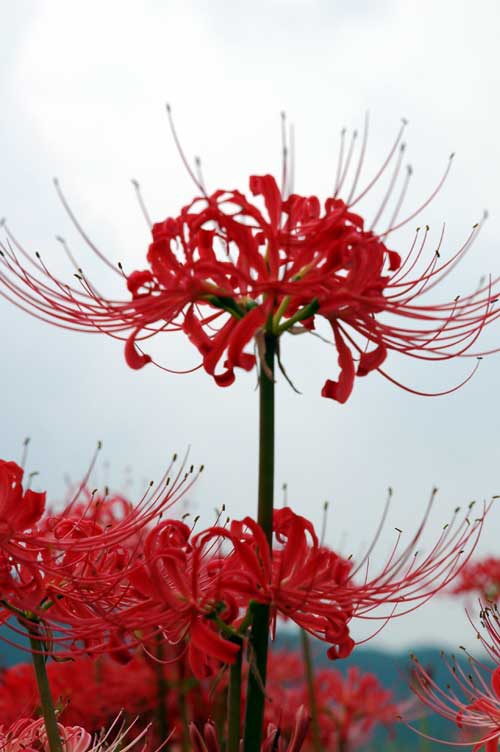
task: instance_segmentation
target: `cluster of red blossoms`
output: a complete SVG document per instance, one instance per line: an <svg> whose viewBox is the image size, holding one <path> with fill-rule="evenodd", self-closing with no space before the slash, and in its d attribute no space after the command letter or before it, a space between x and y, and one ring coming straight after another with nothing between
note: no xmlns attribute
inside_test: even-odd
<svg viewBox="0 0 500 752"><path fill-rule="evenodd" d="M469 521L469 514L447 526L428 555L414 556L423 525L406 547L396 545L379 573L371 574L366 557L355 564L322 545L311 523L287 507L274 511L274 543L271 553L261 527L250 518L198 531L178 519L158 519L158 515L178 498L195 473L178 471L175 479L133 508L124 498L84 493L84 501L73 499L60 514L43 514L44 495L21 490L22 470L12 462L1 462L0 475L3 479L0 524L11 532L1 545L2 581L1 615L16 634L39 622L60 654L114 652L127 661L129 648L156 635L185 651L193 676L200 678L215 675L223 665L233 663L239 649L232 637L245 639L253 604L268 604L274 625L279 616L292 621L329 645L328 656L333 659L349 655L354 645L348 626L354 617L387 619L395 613L406 613L447 585L466 563L477 541L485 516Z"/></svg>
<svg viewBox="0 0 500 752"><path fill-rule="evenodd" d="M81 656L72 661L48 664L48 672L54 697L59 709L59 721L66 726L85 728L90 733L112 730L119 713L127 725L138 719L135 724L135 733L150 729L149 743L152 748L161 743L161 730L158 726L158 702L171 729L170 742L171 747L182 743L183 729L182 714L187 715L194 750L199 749L194 742L200 735L210 738L211 727L220 728L224 717L224 702L227 684L223 676L214 694L209 681L196 681L183 685L182 677L187 673L184 657L173 658L173 652L163 664L156 661L145 650L138 650L125 667L107 655L93 659ZM384 726L390 732L405 704L396 702L391 692L383 688L372 674L364 674L352 667L344 677L337 669L327 668L316 671L315 684L323 749L333 750L356 750L367 742L376 726ZM304 728L304 752L310 749L307 713L297 714L296 708L307 708L309 703L302 658L295 652L281 650L270 654L265 722L269 738L279 729L281 741L291 752L294 735ZM0 725L9 726L15 723L21 713L28 718L35 717L38 705L37 686L31 664L21 664L3 672L0 683ZM159 694L159 675L166 685L164 695ZM213 718L206 728L206 718ZM217 740L215 729L212 736Z"/></svg>
<svg viewBox="0 0 500 752"><path fill-rule="evenodd" d="M152 225L152 240L147 253L148 267L125 275L120 264L116 269L88 238L74 216L58 186L62 201L85 241L109 267L123 276L132 298L122 301L104 298L76 265L79 288L59 280L50 272L39 255L30 256L5 224L8 240L0 248L0 294L38 318L75 331L101 332L125 341L125 359L131 368L140 369L153 359L143 349L149 339L159 332L183 331L203 358L201 364L220 387L233 383L236 369L252 370L259 356L262 365L266 333L278 338L285 333L314 332L320 317L330 326L340 371L337 379L326 379L321 395L345 403L352 391L355 378L376 370L397 384L382 368L390 349L422 360L441 360L472 353L471 349L486 324L496 319L497 279L482 285L473 293L458 295L449 302L428 304L422 297L448 275L467 252L478 229L476 224L463 246L445 261L441 260L443 236L430 258L421 264L429 229L417 232L408 253L402 255L387 246L389 234L414 218L426 206L442 185L442 180L428 200L402 222L396 223L408 182L404 183L388 227L378 234L375 228L389 201L400 170L404 147L398 150L401 133L375 178L356 194L363 161L362 153L347 200L339 197L350 167L352 153L346 158L342 147L335 193L322 202L316 197L291 193L285 180L281 188L270 174L249 177L250 198L240 191L220 189L208 194L201 181L194 179L201 194L174 216ZM395 166L389 188L369 229L353 209L385 172L394 158ZM253 341L255 352L246 350Z"/></svg>

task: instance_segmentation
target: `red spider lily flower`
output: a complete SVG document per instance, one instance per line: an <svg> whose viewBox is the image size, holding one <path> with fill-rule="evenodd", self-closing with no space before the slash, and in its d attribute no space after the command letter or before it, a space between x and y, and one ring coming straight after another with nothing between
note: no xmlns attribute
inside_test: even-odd
<svg viewBox="0 0 500 752"><path fill-rule="evenodd" d="M257 357L246 348L254 341L262 360L265 333L275 335L313 331L319 318L327 321L338 357L339 376L325 381L321 395L344 403L352 392L355 376L365 376L375 369L397 384L382 368L390 350L425 360L444 360L471 352L484 326L497 318L498 278L474 292L439 303L428 303L422 297L450 273L467 251L477 231L477 225L462 247L443 262L440 247L417 272L428 233L417 234L408 252L403 255L387 245L389 234L416 216L437 193L449 169L431 196L402 222L396 220L408 184L405 180L387 228L377 233L376 226L389 201L400 170L403 150L398 151L402 130L378 173L363 189L356 191L366 149L363 145L351 188L343 200L340 196L352 162L353 148L345 157L342 145L335 193L321 202L317 196L305 196L290 192L287 179L280 188L272 175L251 175L249 185L250 196L236 190L217 190L209 194L195 177L199 194L179 214L154 224L147 259L148 268L133 271L124 278L131 298L123 301L104 298L78 268L79 287L57 280L38 255L31 258L6 226L8 240L0 250L0 294L34 316L67 329L104 333L125 341L125 359L131 368L140 369L152 360L141 344L159 332L183 331L201 355L203 367L219 386L228 386L235 380L235 369L252 370ZM373 222L369 226L354 209L394 161L394 173ZM123 276L87 238L57 185L62 202L88 245L110 267Z"/></svg>
<svg viewBox="0 0 500 752"><path fill-rule="evenodd" d="M470 593L474 593L487 602L493 602L498 601L500 594L500 560L492 555L481 560L470 562L461 572L454 585L451 592L457 594Z"/></svg>
<svg viewBox="0 0 500 752"><path fill-rule="evenodd" d="M0 621L7 621L14 635L23 634L37 621L48 650L74 653L79 650L96 652L113 651L118 658L129 659L123 639L123 627L112 615L118 610L137 606L137 599L131 603L129 595L131 588L124 573L137 565L147 528L161 513L179 500L197 477L192 466L186 473L183 464L171 480L168 471L156 487L151 486L135 508L121 497L109 496L103 498L89 492L83 484L61 513L41 516L46 495L22 490L22 470L13 463L3 462L0 466L1 479L0 494L6 528L14 532L0 544L0 586L2 590ZM128 645L138 644L129 634ZM143 634L140 639L147 639L148 634Z"/></svg>
<svg viewBox="0 0 500 752"><path fill-rule="evenodd" d="M447 664L457 686L457 691L448 685L446 689L440 687L423 667L418 660L414 657L416 683L411 688L422 702L443 717L455 722L459 728L482 734L474 745L473 752L498 752L500 740L500 667L492 671L489 684L484 674L487 669L480 670L480 664L470 657L466 672L455 659L452 664ZM448 745L464 746L463 742L455 742L446 741Z"/></svg>
<svg viewBox="0 0 500 752"><path fill-rule="evenodd" d="M231 624L239 615L240 609L235 597L225 585L225 578L213 575L218 561L216 549L220 546L218 528L193 536L189 527L180 521L168 520L160 524L150 532L144 546L144 566L131 572L130 582L143 599L141 621L142 628L160 626L164 634L172 643L181 645L188 636L188 657L190 666L196 678L201 679L216 672L221 663L234 663L240 647L221 636L212 620L215 615L223 623ZM131 625L137 620L138 614L133 611Z"/></svg>
<svg viewBox="0 0 500 752"><path fill-rule="evenodd" d="M347 627L353 617L386 620L410 612L448 585L472 555L482 527L484 516L471 523L467 514L460 523L456 511L452 524L445 527L431 551L425 555L417 555L416 547L424 529L426 517L408 546L399 552L396 546L379 574L374 576L365 570L363 579L358 581L356 576L365 569L374 544L370 548L367 554L356 566L321 545L310 522L286 508L274 512L274 525L276 544L273 548L272 558L261 528L250 518L231 524L230 533L234 551L228 558L228 570L234 573L232 582L225 578L225 586L240 592L248 601L253 600L270 605L274 619L278 615L291 619L311 634L330 644L328 656L333 659L348 656L355 645Z"/></svg>
<svg viewBox="0 0 500 752"><path fill-rule="evenodd" d="M115 720L114 736L109 732L95 739L84 729L80 727L68 727L58 724L59 733L62 745L63 752L115 752L129 750L143 740L148 730L143 731L130 741L126 740L134 724L125 727L123 723L119 726L119 715ZM26 718L18 720L8 728L0 727L0 747L7 752L50 752L43 719L34 720Z"/></svg>
<svg viewBox="0 0 500 752"><path fill-rule="evenodd" d="M49 749L46 734L43 718L35 721L25 718L17 721L8 728L0 727L0 740L1 748L7 752L22 752L26 750L33 752L38 749L45 751ZM81 727L65 727L60 724L58 726L64 752L87 752L92 745L92 736Z"/></svg>

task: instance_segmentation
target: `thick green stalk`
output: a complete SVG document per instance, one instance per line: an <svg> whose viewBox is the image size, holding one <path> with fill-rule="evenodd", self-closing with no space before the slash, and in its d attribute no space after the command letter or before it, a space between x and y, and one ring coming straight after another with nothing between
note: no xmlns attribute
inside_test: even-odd
<svg viewBox="0 0 500 752"><path fill-rule="evenodd" d="M309 636L305 630L301 629L301 637L303 656L305 667L311 718L312 740L312 744L314 752L322 752L320 736L320 732L318 712L314 682L314 670L311 653Z"/></svg>
<svg viewBox="0 0 500 752"><path fill-rule="evenodd" d="M240 645L240 650L236 659L235 663L231 665L230 669L228 699L228 712L227 710L228 724L227 752L239 752L240 746L241 722L241 697L242 675L242 645L241 640L237 638L232 638Z"/></svg>
<svg viewBox="0 0 500 752"><path fill-rule="evenodd" d="M271 334L265 334L265 355L266 367L261 367L260 377L259 455L258 509L258 522L264 531L268 544L272 546L274 492L274 444L275 422L274 377L274 364L276 352L276 337ZM249 645L250 660L244 733L244 752L260 752L263 728L269 625L269 606L262 604L253 604L253 619Z"/></svg>
<svg viewBox="0 0 500 752"><path fill-rule="evenodd" d="M44 654L44 646L39 627L35 622L29 622L28 626L24 620L24 626L27 626L31 649L32 660L34 668L47 737L50 752L63 752L54 705L47 673L46 668L46 657Z"/></svg>

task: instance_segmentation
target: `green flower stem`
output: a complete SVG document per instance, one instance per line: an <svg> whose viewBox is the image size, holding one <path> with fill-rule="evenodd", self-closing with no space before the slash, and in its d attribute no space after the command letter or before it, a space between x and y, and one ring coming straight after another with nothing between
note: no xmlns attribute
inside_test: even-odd
<svg viewBox="0 0 500 752"><path fill-rule="evenodd" d="M319 302L315 298L311 303L297 311L295 314L288 319L281 325L277 325L277 334L279 335L291 328L295 324L314 315L319 309Z"/></svg>
<svg viewBox="0 0 500 752"><path fill-rule="evenodd" d="M265 356L267 368L261 368L260 376L259 461L258 505L258 521L264 532L268 543L272 551L274 491L274 444L275 422L274 369L276 350L276 338L273 334L265 333ZM250 668L248 681L246 710L244 730L244 752L260 752L263 728L270 610L268 605L254 603L252 627L249 642Z"/></svg>
<svg viewBox="0 0 500 752"><path fill-rule="evenodd" d="M62 744L59 732L58 724L46 668L46 656L44 655L45 649L39 627L36 622L23 620L23 626L27 627L32 654L32 660L34 668L47 737L50 752L63 752Z"/></svg>
<svg viewBox="0 0 500 752"><path fill-rule="evenodd" d="M301 629L301 637L303 656L305 666L311 719L312 741L312 747L315 752L322 752L320 736L320 731L318 711L314 682L314 670L311 653L309 636L305 630Z"/></svg>
<svg viewBox="0 0 500 752"><path fill-rule="evenodd" d="M234 637L231 640L239 645L240 649L235 662L230 668L228 699L228 712L227 710L228 724L227 752L239 752L240 746L241 720L241 698L242 676L242 640Z"/></svg>
<svg viewBox="0 0 500 752"><path fill-rule="evenodd" d="M165 746L165 741L168 735L167 700L168 686L168 682L165 674L164 657L164 644L162 634L158 633L155 638L156 644L156 655L157 661L155 661L157 688L156 726L159 741L164 751L168 750L169 746Z"/></svg>

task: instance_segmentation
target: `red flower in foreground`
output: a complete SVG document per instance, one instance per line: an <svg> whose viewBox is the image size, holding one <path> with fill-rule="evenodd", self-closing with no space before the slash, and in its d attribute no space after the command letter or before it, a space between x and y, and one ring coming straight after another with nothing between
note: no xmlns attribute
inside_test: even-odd
<svg viewBox="0 0 500 752"><path fill-rule="evenodd" d="M116 752L133 747L144 738L146 731L139 734L131 741L126 738L133 725L125 729L123 725L117 728L115 736L111 739L106 734L99 736L95 741L85 729L78 727L68 727L58 723L58 728L63 752ZM32 720L28 718L21 718L7 728L0 726L0 746L3 752L50 752L43 718Z"/></svg>
<svg viewBox="0 0 500 752"><path fill-rule="evenodd" d="M443 717L455 722L459 728L474 732L481 735L473 748L473 752L498 752L500 737L500 667L494 670L488 683L484 675L485 670L479 670L480 663L470 658L466 670L455 660L448 667L456 684L456 690L449 685L444 689L437 685L427 670L414 658L414 675L416 682L412 688L422 702ZM464 746L465 742L456 742L456 746ZM455 743L447 741L451 746ZM437 738L432 741L442 741Z"/></svg>
<svg viewBox="0 0 500 752"><path fill-rule="evenodd" d="M0 727L0 746L6 752L22 752L26 750L32 751L39 749L45 752L49 750L49 746L46 736L45 726L43 719L35 720L24 718L17 721L7 728ZM80 727L65 727L60 724L58 726L64 752L87 752L91 746L92 738L90 734Z"/></svg>
<svg viewBox="0 0 500 752"><path fill-rule="evenodd" d="M223 387L234 382L236 368L252 370L257 356L246 348L253 342L262 360L265 333L278 337L285 333L313 332L319 316L329 325L338 357L339 376L325 381L321 395L343 403L349 398L356 376L365 376L375 369L394 382L381 368L390 350L425 360L444 360L470 352L484 326L496 318L497 280L448 302L428 303L422 298L460 262L476 234L476 226L463 246L444 262L440 259L441 238L438 249L416 272L429 231L418 232L405 258L387 245L389 233L414 218L439 190L442 180L429 199L403 222L396 222L408 181L404 181L387 228L378 233L375 228L390 199L401 165L400 134L376 177L357 193L364 152L363 148L346 200L339 197L351 164L352 149L346 158L342 148L335 194L321 202L318 197L290 193L285 183L280 189L272 175L250 176L250 197L237 190L217 190L210 194L196 181L200 194L178 214L153 225L146 268L129 273L125 279L131 298L123 302L102 297L80 269L77 275L81 287L68 285L54 278L38 255L34 258L27 254L7 227L8 242L1 247L0 294L39 318L72 330L101 332L125 341L125 357L130 367L138 370L153 359L143 351L143 343L159 332L183 331L200 353L204 369ZM389 191L382 198L380 208L370 226L353 209L388 168L394 157L395 165ZM86 237L61 194L66 209L89 245L110 268L115 268Z"/></svg>

